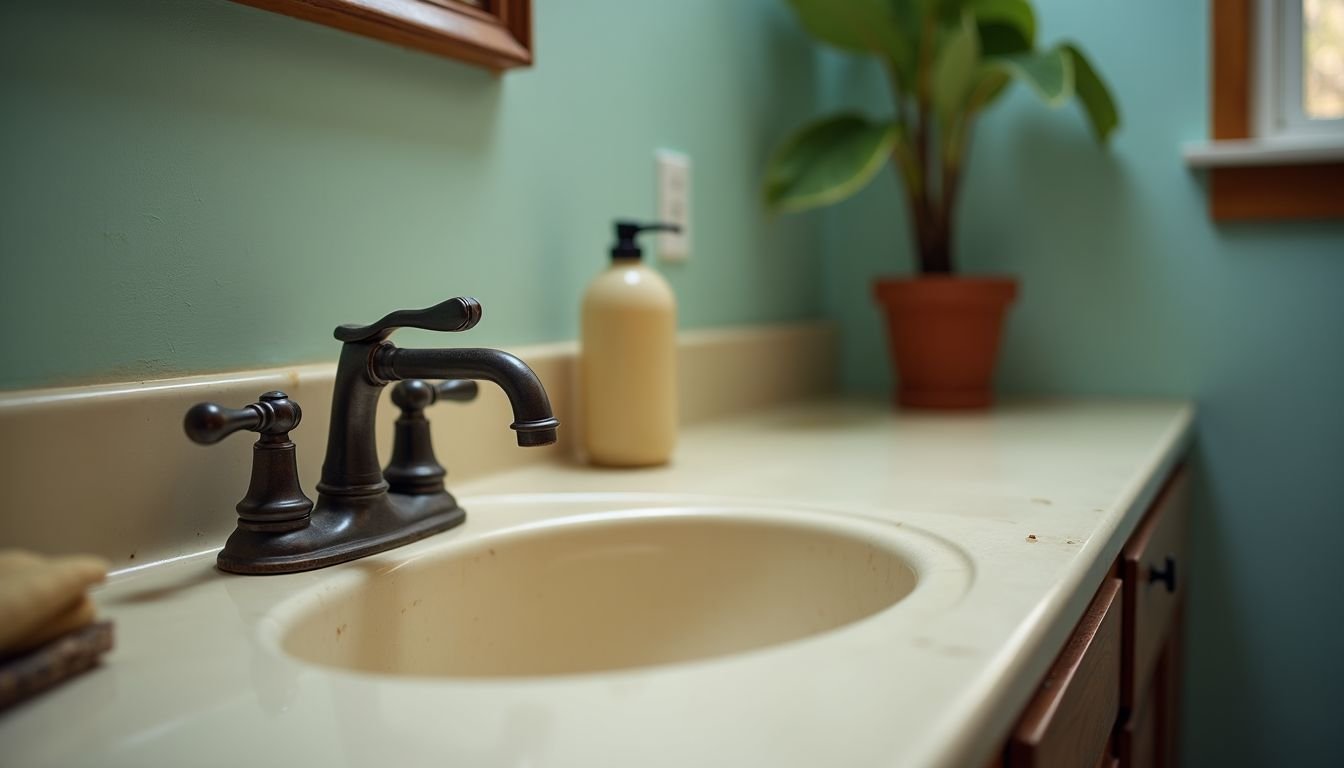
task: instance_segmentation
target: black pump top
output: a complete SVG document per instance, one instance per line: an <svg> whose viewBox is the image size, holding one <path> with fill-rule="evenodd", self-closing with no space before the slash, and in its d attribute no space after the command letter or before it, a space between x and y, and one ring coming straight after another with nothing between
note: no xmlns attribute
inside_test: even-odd
<svg viewBox="0 0 1344 768"><path fill-rule="evenodd" d="M628 220L618 220L614 222L616 237L616 241L610 251L612 259L642 259L642 251L636 239L638 234L648 231L660 231L679 232L681 229L679 225L667 223L651 223L645 224Z"/></svg>

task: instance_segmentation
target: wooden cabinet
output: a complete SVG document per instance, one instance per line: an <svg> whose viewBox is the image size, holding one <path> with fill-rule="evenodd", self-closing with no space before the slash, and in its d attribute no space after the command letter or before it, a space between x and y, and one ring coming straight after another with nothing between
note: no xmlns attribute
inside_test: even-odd
<svg viewBox="0 0 1344 768"><path fill-rule="evenodd" d="M1177 765L1179 699L1181 664L1181 622L1188 569L1188 521L1190 502L1190 484L1187 469L1176 471L1122 552L1121 571L1124 578L1125 645L1122 684L1122 719L1117 743L1123 768L1173 768Z"/></svg>
<svg viewBox="0 0 1344 768"><path fill-rule="evenodd" d="M1121 766L1133 768L1174 768L1177 764L1177 741L1179 676L1178 672L1179 644L1173 637L1157 661L1152 678L1144 689L1143 697L1121 722L1117 736L1117 750Z"/></svg>
<svg viewBox="0 0 1344 768"><path fill-rule="evenodd" d="M1110 755L1110 737L1119 712L1122 635L1120 581L1111 577L1102 585L1064 650L1047 675L1038 693L1023 714L1009 744L1008 765L1035 768L1045 766L1081 766L1087 768L1104 764Z"/></svg>
<svg viewBox="0 0 1344 768"><path fill-rule="evenodd" d="M1181 622L1188 563L1189 478L1183 466L1174 472L1126 545L1118 563L1102 586L1017 724L1002 755L1004 765L1013 768L1176 768L1178 759L1178 721L1181 663Z"/></svg>

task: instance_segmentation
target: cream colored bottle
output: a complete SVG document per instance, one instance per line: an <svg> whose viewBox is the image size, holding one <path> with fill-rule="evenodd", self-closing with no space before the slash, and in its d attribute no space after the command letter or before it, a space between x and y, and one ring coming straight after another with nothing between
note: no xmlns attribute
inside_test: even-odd
<svg viewBox="0 0 1344 768"><path fill-rule="evenodd" d="M583 440L589 462L602 466L631 467L660 465L670 461L675 446L677 426L676 353L676 298L667 281L642 261L642 254L634 239L640 231L670 228L664 225L641 226L632 222L616 222L617 241L611 252L612 264L591 282L583 298L580 366L584 421Z"/></svg>

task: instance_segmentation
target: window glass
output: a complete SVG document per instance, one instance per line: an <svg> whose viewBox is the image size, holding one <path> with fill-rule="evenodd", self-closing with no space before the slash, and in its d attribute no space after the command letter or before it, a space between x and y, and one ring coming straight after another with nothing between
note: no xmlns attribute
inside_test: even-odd
<svg viewBox="0 0 1344 768"><path fill-rule="evenodd" d="M1307 117L1313 119L1334 119L1344 117L1344 0L1303 0L1303 109Z"/></svg>

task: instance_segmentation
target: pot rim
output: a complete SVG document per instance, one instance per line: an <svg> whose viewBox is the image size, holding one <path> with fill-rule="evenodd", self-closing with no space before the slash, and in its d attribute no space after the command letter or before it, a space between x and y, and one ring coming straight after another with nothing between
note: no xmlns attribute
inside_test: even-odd
<svg viewBox="0 0 1344 768"><path fill-rule="evenodd" d="M1011 303L1018 294L1018 279L1011 276L976 276L935 275L927 276L896 278L873 278L873 294L877 301L886 304L932 303Z"/></svg>

